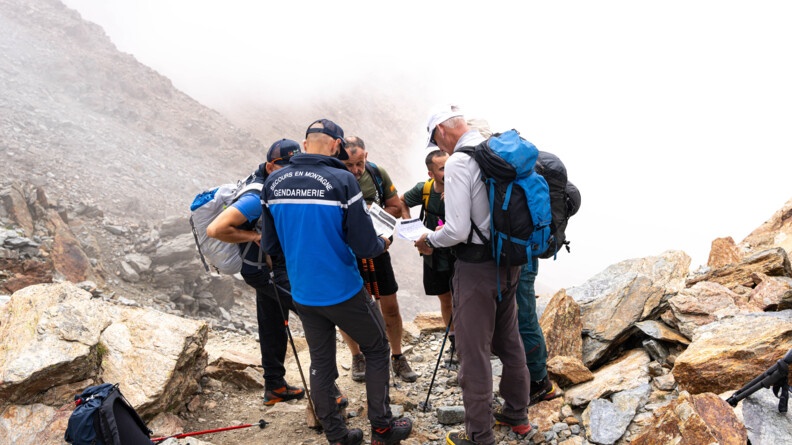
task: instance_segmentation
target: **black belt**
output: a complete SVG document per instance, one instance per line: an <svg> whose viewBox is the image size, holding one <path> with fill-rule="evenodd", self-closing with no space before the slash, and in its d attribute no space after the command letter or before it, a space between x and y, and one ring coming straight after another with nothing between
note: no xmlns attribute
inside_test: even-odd
<svg viewBox="0 0 792 445"><path fill-rule="evenodd" d="M493 260L492 252L490 246L488 245L469 243L461 243L452 247L452 252L457 258L459 260L472 263L481 263Z"/></svg>

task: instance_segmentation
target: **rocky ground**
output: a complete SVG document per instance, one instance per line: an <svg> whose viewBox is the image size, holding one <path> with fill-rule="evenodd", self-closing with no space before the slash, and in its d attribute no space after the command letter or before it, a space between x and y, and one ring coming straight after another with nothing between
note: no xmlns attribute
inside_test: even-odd
<svg viewBox="0 0 792 445"><path fill-rule="evenodd" d="M190 405L190 410L181 416L184 420L184 432L202 431L242 424L253 424L262 419L268 423L265 428L254 427L197 436L201 440L217 445L234 445L243 443L320 444L327 443L324 435L307 426L307 402L303 400L280 403L268 408L262 404L263 390L242 390L230 384L205 378L203 392ZM404 444L443 444L446 432L463 428L463 424L442 425L438 423L437 408L462 406L461 391L456 383L456 369L446 365L445 360L450 355L445 351L436 375L430 398L430 410L423 412L420 407L426 398L443 337L443 332L423 334L415 344L407 346L405 350L414 370L422 375L413 384L393 379L390 392L394 414L402 413L414 421L414 432ZM350 374L351 355L339 336L337 342L339 373L338 385L349 400L347 424L351 428L362 428L366 441L370 441L370 427L366 415L365 384L352 381ZM228 332L213 332L207 348L213 352L229 348L258 355L258 346L251 337ZM495 430L499 443L515 445L537 443L531 436L517 436L506 427L496 425ZM300 373L290 347L287 359L287 378L290 384L302 386ZM306 375L310 360L304 340L298 336L294 341L299 351L300 362ZM494 360L496 372L498 363Z"/></svg>

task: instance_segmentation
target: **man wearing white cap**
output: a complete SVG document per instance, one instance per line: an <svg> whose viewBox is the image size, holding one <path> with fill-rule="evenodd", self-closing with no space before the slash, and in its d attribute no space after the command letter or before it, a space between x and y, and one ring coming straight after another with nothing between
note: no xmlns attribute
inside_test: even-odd
<svg viewBox="0 0 792 445"><path fill-rule="evenodd" d="M523 347L518 328L514 287L502 290L502 299L498 299L498 282L507 283L507 271L513 276L519 276L520 267L497 267L487 239L481 239L472 227L473 223L485 238L490 236L490 220L489 203L485 184L480 180L481 171L473 157L459 151L463 147L474 147L485 140L478 130L470 130L460 109L453 106L447 106L432 114L427 125L429 147L435 145L451 155L445 165L445 225L439 230L423 236L415 243L421 254L431 254L434 247L452 247L457 257L452 285L456 346L460 357L459 383L463 390L463 401L465 409L465 432L450 432L445 439L449 445L495 444L494 423L509 425L515 433L523 435L533 431L526 414L529 398L529 376ZM490 352L496 354L504 365L498 391L505 401L502 407L492 410L492 375Z"/></svg>

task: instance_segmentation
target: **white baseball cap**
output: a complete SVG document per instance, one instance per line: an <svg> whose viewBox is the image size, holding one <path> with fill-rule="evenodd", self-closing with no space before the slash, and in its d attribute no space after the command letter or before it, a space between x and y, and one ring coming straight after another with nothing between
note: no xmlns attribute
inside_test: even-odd
<svg viewBox="0 0 792 445"><path fill-rule="evenodd" d="M463 116L461 108L455 105L442 105L444 106L437 107L434 112L430 116L427 125L427 130L428 134L426 142L426 147L435 147L436 145L431 142L433 132L438 125L452 118L456 117Z"/></svg>

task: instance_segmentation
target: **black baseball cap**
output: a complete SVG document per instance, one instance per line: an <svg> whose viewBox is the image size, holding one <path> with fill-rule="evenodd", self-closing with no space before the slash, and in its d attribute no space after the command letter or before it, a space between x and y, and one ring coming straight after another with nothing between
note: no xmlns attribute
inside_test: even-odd
<svg viewBox="0 0 792 445"><path fill-rule="evenodd" d="M342 128L333 122L327 119L319 119L310 124L306 131L306 135L313 133L323 133L335 139L339 139L341 141L340 148L337 158L341 160L345 160L350 159L346 150L345 151L346 143L344 136L344 132Z"/></svg>
<svg viewBox="0 0 792 445"><path fill-rule="evenodd" d="M287 165L291 157L301 153L300 145L296 141L284 138L272 144L267 153L267 162L272 162L279 165Z"/></svg>

